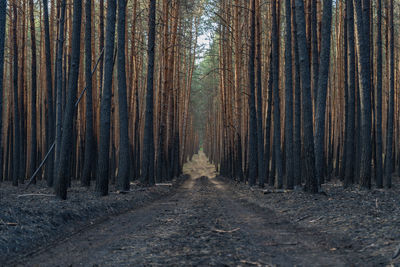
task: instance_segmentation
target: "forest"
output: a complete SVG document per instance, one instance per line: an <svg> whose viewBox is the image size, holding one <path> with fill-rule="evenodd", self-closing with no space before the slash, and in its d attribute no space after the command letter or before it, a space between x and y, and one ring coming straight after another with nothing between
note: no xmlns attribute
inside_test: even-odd
<svg viewBox="0 0 400 267"><path fill-rule="evenodd" d="M149 264L159 266L267 266L274 265L335 266L400 264L400 223L400 102L399 85L400 57L398 39L400 20L400 2L393 0L12 0L0 0L0 266L73 266L77 265L112 266ZM71 255L60 258L66 249Z"/></svg>

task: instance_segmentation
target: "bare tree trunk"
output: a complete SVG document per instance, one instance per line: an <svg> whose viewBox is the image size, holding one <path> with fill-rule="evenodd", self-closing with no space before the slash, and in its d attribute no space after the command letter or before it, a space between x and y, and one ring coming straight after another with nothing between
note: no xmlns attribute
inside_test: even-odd
<svg viewBox="0 0 400 267"><path fill-rule="evenodd" d="M13 44L13 96L14 104L13 102L14 108L14 130L13 137L14 141L13 154L13 186L18 186L18 182L20 179L20 161L21 157L20 150L21 145L20 134L20 126L18 92L18 49L17 30L18 14L16 1L14 0L13 7L13 20L12 24Z"/></svg>
<svg viewBox="0 0 400 267"><path fill-rule="evenodd" d="M127 95L126 82L125 59L125 28L126 6L126 0L118 0L118 49L117 53L118 61L118 93L119 115L120 126L119 133L119 145L118 168L118 187L122 190L129 190L130 185L129 180L129 165L130 161L129 156L129 145L128 118Z"/></svg>
<svg viewBox="0 0 400 267"><path fill-rule="evenodd" d="M371 188L371 93L370 70L370 63L369 42L366 36L370 33L366 31L364 23L366 19L363 15L361 0L354 0L355 13L357 17L357 25L358 53L358 60L360 85L361 123L361 154L360 177L360 184L362 188Z"/></svg>
<svg viewBox="0 0 400 267"><path fill-rule="evenodd" d="M3 85L4 75L3 77L4 69L4 52L6 33L6 28L5 30L6 22L7 0L0 0L0 181L4 180L3 179L3 143L2 141L3 137L2 132L3 134L3 122L2 118L3 118L2 114L3 110Z"/></svg>
<svg viewBox="0 0 400 267"><path fill-rule="evenodd" d="M323 7L321 44L320 65L318 81L318 86L316 116L315 148L316 177L319 185L324 183L325 149L324 148L325 134L326 100L328 83L328 79L330 63L330 53L331 31L332 5L332 0L323 0Z"/></svg>
<svg viewBox="0 0 400 267"><path fill-rule="evenodd" d="M347 37L348 47L347 61L348 65L348 81L346 81L348 84L348 122L347 124L348 128L347 130L348 134L346 146L347 147L346 164L346 169L344 185L345 187L348 186L354 182L353 176L355 175L355 165L354 163L356 159L355 138L355 92L356 88L355 81L355 56L354 33L354 19L353 0L346 0L347 24L347 29L348 33Z"/></svg>
<svg viewBox="0 0 400 267"><path fill-rule="evenodd" d="M70 68L68 86L68 93L67 102L63 118L63 130L62 135L60 156L58 165L55 188L55 192L58 197L64 200L67 198L67 190L69 179L68 175L69 173L69 166L73 149L73 125L75 109L75 102L77 91L78 78L79 74L80 50L81 28L81 19L82 5L81 0L74 0L73 5L73 16L72 39L71 43L72 45L71 64Z"/></svg>
<svg viewBox="0 0 400 267"><path fill-rule="evenodd" d="M282 188L283 182L283 169L282 162L281 139L280 112L279 80L279 34L278 29L276 1L273 1L272 8L272 47L272 63L273 97L274 105L273 103L274 124L273 147L273 152L275 156L275 171L273 174L275 177L275 186L278 188Z"/></svg>
<svg viewBox="0 0 400 267"><path fill-rule="evenodd" d="M291 189L293 188L294 171L293 144L293 99L292 60L292 54L291 21L291 0L285 0L285 19L286 23L285 48L285 111L285 157L286 165L285 163L286 173L286 188Z"/></svg>
<svg viewBox="0 0 400 267"><path fill-rule="evenodd" d="M262 123L262 72L262 66L261 36L262 32L261 25L261 21L260 4L259 0L256 0L257 5L256 6L256 29L257 37L256 35L257 51L256 57L257 63L257 123L257 140L258 176L259 186L264 188L264 173L265 173L264 169L265 165L264 158L264 133Z"/></svg>
<svg viewBox="0 0 400 267"><path fill-rule="evenodd" d="M147 82L146 105L145 127L144 134L142 164L142 175L141 179L142 183L151 185L155 183L154 176L154 143L153 114L153 95L154 71L155 49L155 39L156 35L155 31L156 17L156 0L149 0L149 15L148 26L149 26L148 33L148 61Z"/></svg>
<svg viewBox="0 0 400 267"><path fill-rule="evenodd" d="M48 0L43 0L44 25L45 37L45 42L46 76L47 98L47 112L46 116L47 122L46 140L47 146L48 151L52 145L54 141L54 133L55 129L54 125L53 98L52 73L51 50L49 23L48 4ZM51 153L47 162L46 167L47 185L51 188L53 185L54 179L53 175L54 165L54 153Z"/></svg>
<svg viewBox="0 0 400 267"><path fill-rule="evenodd" d="M376 59L377 69L376 78L377 76L376 85L376 90L375 107L376 105L375 114L375 127L376 133L375 138L376 148L376 152L375 159L376 157L375 168L376 178L375 176L376 184L378 188L383 188L383 172L382 155L383 151L382 144L382 0L377 0L377 26L376 54L377 52Z"/></svg>
<svg viewBox="0 0 400 267"><path fill-rule="evenodd" d="M249 126L249 175L249 185L251 186L255 185L257 169L257 124L256 120L255 97L255 65L254 61L255 57L255 0L251 0L250 13L250 42L249 61L248 65L249 79L249 94L248 101L250 117Z"/></svg>
<svg viewBox="0 0 400 267"><path fill-rule="evenodd" d="M295 83L294 94L295 98L294 103L294 120L293 155L294 160L293 165L294 169L298 175L295 175L295 179L294 184L297 186L301 185L302 164L301 155L302 157L301 144L301 108L301 97L300 76L299 55L297 37L297 30L296 15L295 0L292 0L292 9L293 15L292 19L293 23L293 31L292 35L293 39L294 61L295 66L294 71L294 77Z"/></svg>
<svg viewBox="0 0 400 267"><path fill-rule="evenodd" d="M59 31L56 60L56 65L57 63L56 70L56 145L55 149L56 153L55 160L55 167L58 168L58 162L60 154L61 145L62 127L62 106L63 76L62 72L63 56L64 32L65 18L66 0L62 0L61 6L61 10L59 26Z"/></svg>
<svg viewBox="0 0 400 267"><path fill-rule="evenodd" d="M86 113L85 117L86 121L85 144L84 163L81 184L84 186L90 186L91 176L93 172L94 168L95 149L93 121L92 78L92 58L91 33L92 9L91 11L92 1L90 0L86 0L85 3L85 70L86 92Z"/></svg>
<svg viewBox="0 0 400 267"><path fill-rule="evenodd" d="M393 15L394 9L393 0L388 0L389 7L388 8L389 12L388 25L388 34L390 42L389 45L389 54L390 52L389 61L390 59L389 68L389 95L388 104L387 127L386 141L385 166L385 187L390 188L392 187L393 158L393 144L394 122L394 77L395 79L394 70L394 58L395 60L394 51L394 22Z"/></svg>
<svg viewBox="0 0 400 267"><path fill-rule="evenodd" d="M98 165L96 189L98 195L103 196L108 195L108 187L110 175L110 137L111 115L112 82L113 80L113 62L114 50L115 34L116 12L116 0L108 1L107 14L106 39L104 63L103 85L101 97L100 124L99 155L98 153Z"/></svg>
<svg viewBox="0 0 400 267"><path fill-rule="evenodd" d="M299 54L300 70L302 93L301 97L302 99L302 106L304 137L304 143L305 177L306 182L305 191L312 193L318 193L318 183L315 174L315 159L314 148L313 125L312 103L311 96L310 73L308 53L306 37L304 5L303 0L296 0L296 13L297 33L297 37Z"/></svg>

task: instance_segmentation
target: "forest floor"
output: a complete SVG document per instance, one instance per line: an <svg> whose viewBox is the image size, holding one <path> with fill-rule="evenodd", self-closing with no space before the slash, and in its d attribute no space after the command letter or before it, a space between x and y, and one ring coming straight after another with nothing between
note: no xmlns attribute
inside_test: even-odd
<svg viewBox="0 0 400 267"><path fill-rule="evenodd" d="M355 189L346 191L333 184L325 188L327 195L310 195L299 191L265 194L259 189L236 183L224 178L216 177L213 166L208 163L203 153L184 166L184 172L191 176L172 195L164 197L149 204L109 219L41 251L20 259L16 266L276 266L356 266L397 265L400 261L391 261L391 257L399 240L399 195L397 190L363 192Z"/></svg>
<svg viewBox="0 0 400 267"><path fill-rule="evenodd" d="M0 266L12 266L21 259L26 265L30 265L27 259L31 256L46 250L53 245L64 241L69 238L73 238L82 232L106 221L111 218L147 204L173 193L188 176L183 176L173 181L172 186L141 187L132 182L130 192L118 192L114 185L110 185L110 194L105 197L97 197L95 193L94 184L89 188L80 187L79 182L73 182L72 186L68 191L68 200L64 201L57 199L53 193L53 189L48 188L44 180L26 189L26 183L14 188L9 182L0 183Z"/></svg>

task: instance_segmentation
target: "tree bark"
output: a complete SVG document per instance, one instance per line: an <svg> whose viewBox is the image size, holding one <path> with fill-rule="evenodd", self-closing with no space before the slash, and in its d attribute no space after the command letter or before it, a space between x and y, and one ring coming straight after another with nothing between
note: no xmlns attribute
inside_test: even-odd
<svg viewBox="0 0 400 267"><path fill-rule="evenodd" d="M300 76L299 55L297 37L296 9L295 4L295 0L292 0L292 9L293 15L292 19L293 23L293 31L292 35L293 37L294 63L294 81L295 79L294 88L294 94L295 98L294 103L294 119L293 156L294 160L293 167L297 174L294 179L294 184L297 186L301 185L302 164L301 137L301 117L302 112L301 107L301 95Z"/></svg>
<svg viewBox="0 0 400 267"><path fill-rule="evenodd" d="M64 32L65 18L66 0L62 0L61 7L60 19L59 24L59 31L56 60L57 67L56 68L56 141L55 154L56 152L55 161L56 162L55 166L57 169L59 159L61 146L62 126L62 107L63 75L62 71L63 57Z"/></svg>
<svg viewBox="0 0 400 267"><path fill-rule="evenodd" d="M376 157L375 168L376 178L375 176L376 185L379 189L383 187L383 174L382 155L383 151L382 144L382 0L377 0L377 28L376 53L377 53L376 57L377 71L376 75L377 79L376 81L375 116L375 127L376 134L375 136L376 152L375 159Z"/></svg>
<svg viewBox="0 0 400 267"><path fill-rule="evenodd" d="M301 87L302 108L304 136L303 140L304 144L305 176L306 183L305 190L311 193L318 193L318 185L315 174L315 159L314 148L313 125L312 103L311 96L310 71L308 53L306 37L304 5L303 0L296 0L296 12L297 34L300 67Z"/></svg>
<svg viewBox="0 0 400 267"><path fill-rule="evenodd" d="M285 157L286 165L285 163L286 173L286 188L291 189L293 188L294 165L293 162L294 161L293 154L293 98L292 61L292 57L291 18L291 0L285 0L285 16L286 24L285 47L285 110Z"/></svg>
<svg viewBox="0 0 400 267"><path fill-rule="evenodd" d="M84 186L90 186L91 177L94 167L93 160L95 157L95 150L93 118L93 114L92 77L92 58L91 33L92 9L91 11L92 1L90 0L86 0L85 3L85 70L86 92L86 113L85 117L86 121L85 144L84 163L81 184Z"/></svg>
<svg viewBox="0 0 400 267"><path fill-rule="evenodd" d="M13 6L13 20L12 24L13 44L13 96L14 104L13 102L14 108L14 131L13 136L14 134L13 142L14 140L13 155L13 186L18 186L18 182L20 179L20 160L21 156L20 152L21 152L20 148L21 144L20 135L20 117L19 110L18 87L18 47L17 30L18 14L16 1L14 1Z"/></svg>
<svg viewBox="0 0 400 267"><path fill-rule="evenodd" d="M248 101L250 117L249 124L249 176L248 174L249 181L249 185L251 186L255 185L257 170L257 124L256 119L255 96L255 61L254 63L255 55L255 0L251 0L250 13L250 41L249 60L248 64L249 86L249 92Z"/></svg>
<svg viewBox="0 0 400 267"><path fill-rule="evenodd" d="M274 105L273 103L274 124L273 147L273 152L275 155L275 171L273 174L275 177L275 185L277 189L282 188L283 182L283 168L282 163L281 140L280 110L279 82L279 37L277 17L277 12L276 1L273 1L272 8L272 47L272 63L273 97Z"/></svg>
<svg viewBox="0 0 400 267"><path fill-rule="evenodd" d="M388 23L389 49L389 73L389 97L388 101L387 130L386 141L385 166L385 188L392 188L393 157L393 144L394 122L394 80L395 76L394 71L394 58L395 60L394 51L394 24L393 13L394 11L393 0L388 0L389 8L388 6L389 14Z"/></svg>
<svg viewBox="0 0 400 267"><path fill-rule="evenodd" d="M53 108L54 105L53 100L53 96L52 73L51 50L49 23L48 4L48 0L43 0L44 27L45 39L45 54L46 76L47 98L47 112L46 116L47 122L47 134L46 138L47 150L49 150L51 146L54 141L54 130L55 132L53 113L54 115ZM48 160L46 165L46 169L47 185L52 188L54 180L53 174L54 166L54 153L51 153Z"/></svg>
<svg viewBox="0 0 400 267"><path fill-rule="evenodd" d="M148 46L147 50L148 58L147 83L146 100L146 106L145 125L143 146L142 167L142 172L141 183L153 185L155 183L154 176L154 148L153 109L153 101L154 71L155 49L155 39L156 35L155 31L156 17L156 0L149 0L148 39Z"/></svg>
<svg viewBox="0 0 400 267"><path fill-rule="evenodd" d="M354 179L355 171L355 165L354 163L356 159L355 138L355 92L356 88L355 79L355 55L354 32L354 19L353 0L347 0L346 3L347 30L348 32L347 36L348 48L347 60L348 66L348 81L346 81L348 84L348 121L347 125L348 127L347 131L348 133L346 145L347 149L346 162L346 169L344 185L346 187L353 183Z"/></svg>
<svg viewBox="0 0 400 267"><path fill-rule="evenodd" d="M321 45L321 49L319 69L317 101L316 116L315 148L316 177L319 185L324 184L325 148L324 150L325 134L326 100L327 92L330 61L330 53L331 31L332 5L332 0L323 0L323 7Z"/></svg>
<svg viewBox="0 0 400 267"><path fill-rule="evenodd" d="M369 42L367 37L368 33L365 28L361 0L354 0L355 13L357 17L357 22L358 58L360 92L361 122L360 128L361 134L361 154L360 177L360 187L369 189L371 186L371 93L370 70L370 63Z"/></svg>
<svg viewBox="0 0 400 267"><path fill-rule="evenodd" d="M3 122L2 118L3 118L2 114L3 108L3 85L4 75L3 77L4 69L4 52L6 33L6 24L7 0L0 0L0 180L3 180L3 141L2 143L3 135Z"/></svg>
<svg viewBox="0 0 400 267"><path fill-rule="evenodd" d="M73 15L72 38L71 42L72 46L71 62L69 74L68 89L68 94L67 101L63 118L63 129L61 143L61 147L55 186L55 192L58 197L64 200L67 198L67 190L69 179L68 175L70 170L68 170L71 158L71 153L73 149L73 125L75 109L75 102L77 91L78 78L79 74L81 28L81 19L82 5L81 0L73 0Z"/></svg>
<svg viewBox="0 0 400 267"><path fill-rule="evenodd" d="M101 97L100 116L100 134L99 143L98 166L96 189L99 196L104 196L108 195L108 187L110 175L110 137L111 115L111 107L113 72L113 65L115 34L116 12L116 0L108 0L107 15L106 38L104 64L103 85Z"/></svg>
<svg viewBox="0 0 400 267"><path fill-rule="evenodd" d="M118 168L118 185L119 189L124 190L129 190L130 185L129 176L129 165L130 161L129 156L129 145L128 118L127 95L126 82L125 59L125 28L126 6L126 0L118 0L118 46L117 50L118 64L118 93L119 115L120 128L119 131L119 145Z"/></svg>

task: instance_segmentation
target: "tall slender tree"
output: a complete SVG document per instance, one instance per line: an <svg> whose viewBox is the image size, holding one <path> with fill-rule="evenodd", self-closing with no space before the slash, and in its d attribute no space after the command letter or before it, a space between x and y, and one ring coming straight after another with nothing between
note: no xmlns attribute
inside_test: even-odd
<svg viewBox="0 0 400 267"><path fill-rule="evenodd" d="M86 0L85 3L85 70L86 92L86 112L85 117L86 121L85 144L84 162L82 178L81 182L83 186L89 186L94 165L93 160L95 151L93 117L93 113L92 76L92 37L91 31L92 25L92 9L91 11L92 1L90 0Z"/></svg>
<svg viewBox="0 0 400 267"><path fill-rule="evenodd" d="M71 62L69 74L67 101L63 118L63 129L61 143L60 157L58 162L55 188L55 192L58 197L64 200L67 198L67 190L69 178L68 177L69 171L68 169L70 164L73 145L73 125L75 109L75 104L79 74L81 27L82 4L81 0L73 0L73 15L72 36L71 45L72 43L71 54Z"/></svg>
<svg viewBox="0 0 400 267"><path fill-rule="evenodd" d="M154 117L153 110L153 98L154 94L153 90L154 84L154 72L155 50L155 42L156 34L155 30L156 18L156 0L149 0L148 34L148 46L147 51L148 57L147 80L146 103L145 125L144 134L143 148L142 165L142 171L141 182L145 184L149 184L151 185L155 183L154 174L154 136L153 121Z"/></svg>
<svg viewBox="0 0 400 267"><path fill-rule="evenodd" d="M394 62L395 58L394 53L394 21L393 17L394 9L393 0L388 0L388 5L389 3L388 12L389 10L388 19L389 52L390 56L389 57L389 91L387 123L386 147L385 160L385 185L388 189L392 187L393 158L393 144L394 122L394 85L395 73Z"/></svg>
<svg viewBox="0 0 400 267"><path fill-rule="evenodd" d="M255 55L255 46L256 42L255 37L255 13L256 15L255 6L255 0L251 0L250 9L250 41L249 60L248 64L249 86L249 94L248 98L249 112L249 164L249 178L249 185L252 186L255 184L257 171L257 123L256 119L255 96L255 61L254 63Z"/></svg>
<svg viewBox="0 0 400 267"><path fill-rule="evenodd" d="M46 109L47 107L46 120L46 138L47 150L49 150L52 145L54 141L54 133L55 129L54 124L54 115L53 108L54 104L53 101L52 68L51 53L50 30L49 21L48 0L43 0L43 11L45 43L46 76L47 98L47 102ZM46 174L48 187L53 185L54 153L51 153L47 162Z"/></svg>
<svg viewBox="0 0 400 267"><path fill-rule="evenodd" d="M293 138L293 96L292 63L292 52L291 23L292 25L291 16L291 0L285 0L285 18L286 22L285 49L285 71L287 74L285 77L285 153L286 165L285 163L286 171L286 186L289 190L293 188L294 178L294 171Z"/></svg>
<svg viewBox="0 0 400 267"><path fill-rule="evenodd" d="M324 157L325 153L324 149L325 133L326 102L329 70L330 66L330 53L331 31L332 5L332 0L324 0L323 3L322 30L321 39L321 50L319 66L318 88L316 110L316 119L315 142L315 151L316 177L320 186L324 181L324 171L325 161Z"/></svg>
<svg viewBox="0 0 400 267"><path fill-rule="evenodd" d="M297 174L295 178L294 184L297 186L301 185L302 164L301 157L302 154L301 147L301 99L300 76L299 55L297 37L296 32L297 34L296 11L295 4L295 0L292 0L292 9L293 15L292 19L293 23L293 30L292 34L293 38L294 62L294 98L294 127L293 134L294 132L293 143L293 159L294 157L293 167Z"/></svg>
<svg viewBox="0 0 400 267"><path fill-rule="evenodd" d="M126 0L118 0L118 41L117 54L118 60L118 93L119 115L119 145L118 168L118 185L120 189L125 190L129 190L130 183L129 182L129 165L130 161L129 156L129 144L128 121L127 93L126 84L125 57L125 30L126 4Z"/></svg>
<svg viewBox="0 0 400 267"><path fill-rule="evenodd" d="M55 156L56 168L58 167L58 163L60 155L61 146L62 126L62 107L63 75L62 71L63 58L64 34L65 18L66 4L66 0L62 0L61 5L60 17L58 35L58 39L56 59L56 102L56 142L55 151L56 155Z"/></svg>
<svg viewBox="0 0 400 267"><path fill-rule="evenodd" d="M37 116L36 112L37 82L37 66L36 43L35 21L34 10L34 4L33 0L29 0L30 18L30 23L31 45L31 57L32 55L31 64L31 81L32 79L31 88L31 144L29 169L29 174L32 175L35 171L37 163ZM36 178L34 178L34 183L36 182Z"/></svg>
<svg viewBox="0 0 400 267"><path fill-rule="evenodd" d="M306 36L304 4L303 0L296 0L296 14L297 36L300 68L301 86L301 91L303 123L303 136L305 168L305 178L306 182L305 191L312 193L318 193L318 185L315 174L315 159L314 148L313 125L313 121L310 78L310 71L308 53Z"/></svg>
<svg viewBox="0 0 400 267"><path fill-rule="evenodd" d="M14 115L13 119L14 125L13 139L14 143L13 152L13 186L18 186L18 182L20 178L20 161L21 151L20 147L21 143L20 136L20 118L19 109L18 86L18 41L17 36L18 38L17 31L18 15L17 4L15 0L12 7L13 15L12 27L13 41L13 97Z"/></svg>
<svg viewBox="0 0 400 267"><path fill-rule="evenodd" d="M256 36L257 50L256 58L257 64L257 115L257 141L258 177L259 186L264 188L264 173L265 173L264 169L265 165L264 158L264 133L262 123L262 106L263 108L262 99L262 63L261 34L262 36L261 20L260 1L258 0L256 2L256 28L257 38Z"/></svg>
<svg viewBox="0 0 400 267"><path fill-rule="evenodd" d="M279 40L278 42L279 35L277 17L277 8L276 1L272 1L272 40L272 68L273 96L273 119L274 123L273 127L274 131L273 138L273 152L275 156L275 173L273 173L276 182L275 185L277 188L281 188L283 184L283 170L282 161L281 142L280 109L279 82Z"/></svg>
<svg viewBox="0 0 400 267"><path fill-rule="evenodd" d="M3 87L4 59L4 50L6 34L6 27L5 29L6 24L7 4L7 0L0 0L0 180L2 180L3 176L3 142L2 144L3 134L2 136L3 130L2 112L3 110Z"/></svg>
<svg viewBox="0 0 400 267"><path fill-rule="evenodd" d="M355 170L354 163L356 158L355 155L356 150L355 147L355 104L355 93L356 89L355 78L355 54L354 31L354 17L353 0L346 0L346 9L347 27L348 35L347 33L348 51L347 57L348 71L348 81L346 81L348 84L348 120L347 127L348 125L347 133L348 133L346 145L347 149L346 150L346 162L344 186L348 186L353 183L354 179Z"/></svg>
<svg viewBox="0 0 400 267"><path fill-rule="evenodd" d="M98 165L96 189L97 193L101 196L105 196L108 195L108 188L110 173L110 136L111 114L112 83L113 75L113 60L114 50L115 34L116 12L116 0L108 0L107 13L106 38L104 64L103 85L101 97L100 118L100 132L98 161Z"/></svg>
<svg viewBox="0 0 400 267"><path fill-rule="evenodd" d="M361 123L360 127L361 139L360 184L362 188L371 188L371 142L371 90L370 67L369 39L365 36L369 35L365 27L364 20L366 20L365 15L364 17L361 0L354 0L354 8L357 20L357 36L358 44L357 42L358 50L358 64L360 84L360 103Z"/></svg>
<svg viewBox="0 0 400 267"><path fill-rule="evenodd" d="M377 70L376 77L376 86L375 109L375 129L376 133L375 136L376 151L375 159L376 157L375 168L375 177L376 185L379 189L383 187L383 176L382 155L383 151L382 144L382 0L377 0L377 19L376 48L376 66Z"/></svg>

